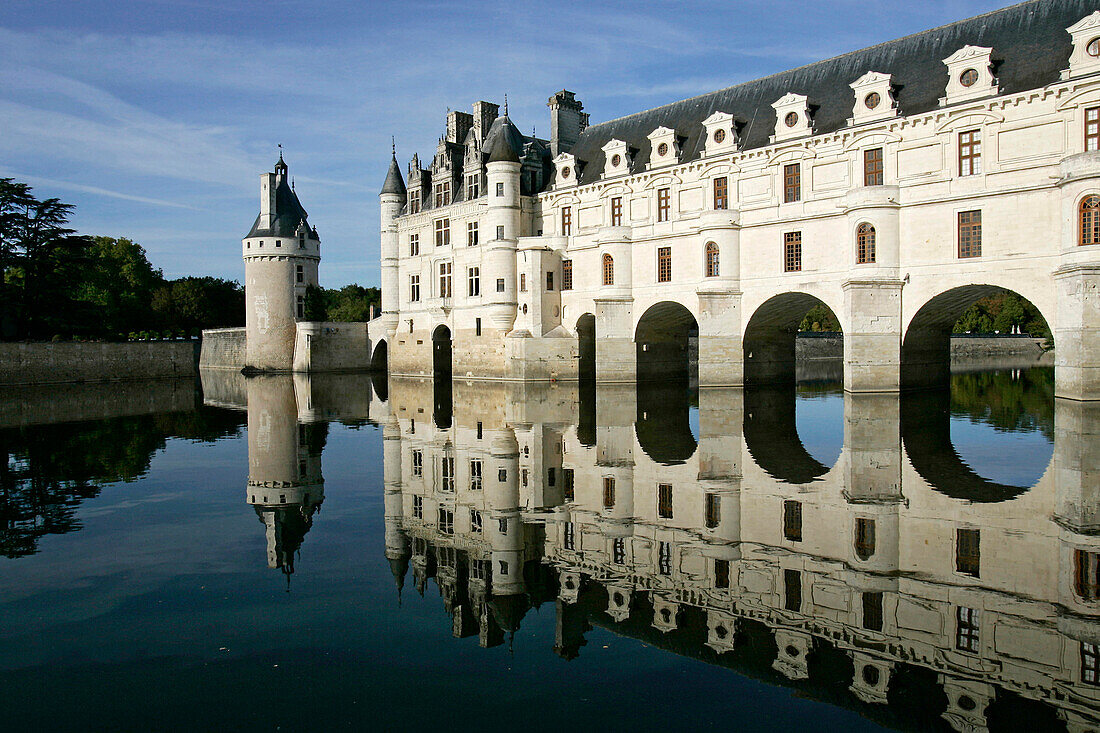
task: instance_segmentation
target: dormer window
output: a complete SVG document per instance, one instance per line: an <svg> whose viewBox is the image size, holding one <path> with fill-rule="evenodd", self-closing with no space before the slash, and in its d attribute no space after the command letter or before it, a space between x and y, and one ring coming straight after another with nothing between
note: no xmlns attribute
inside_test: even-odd
<svg viewBox="0 0 1100 733"><path fill-rule="evenodd" d="M795 127L798 123L799 119L799 115L794 112L789 112L784 118L784 124L789 128Z"/></svg>
<svg viewBox="0 0 1100 733"><path fill-rule="evenodd" d="M971 68L964 71L960 76L960 83L965 87L972 87L978 80L979 76L977 70Z"/></svg>
<svg viewBox="0 0 1100 733"><path fill-rule="evenodd" d="M474 174L467 176L467 185L466 196L467 200L474 200L480 196L480 174Z"/></svg>
<svg viewBox="0 0 1100 733"><path fill-rule="evenodd" d="M630 151L626 142L622 140L612 139L605 144L602 149L605 156L605 162L603 176L607 177L619 175L625 175L630 173Z"/></svg>
<svg viewBox="0 0 1100 733"><path fill-rule="evenodd" d="M871 71L865 74L849 85L853 91L854 100L852 117L849 121L851 125L895 117L897 113L896 105L893 95L892 77L888 74Z"/></svg>
<svg viewBox="0 0 1100 733"><path fill-rule="evenodd" d="M709 156L736 150L737 144L737 138L734 118L731 114L723 112L715 112L702 122L706 132L705 139L705 154Z"/></svg>
<svg viewBox="0 0 1100 733"><path fill-rule="evenodd" d="M812 120L807 96L789 93L770 105L775 109L777 122L771 141L776 142L812 134L813 130Z"/></svg>
<svg viewBox="0 0 1100 733"><path fill-rule="evenodd" d="M1092 73L1100 70L1100 11L1096 11L1066 29L1071 36L1074 49L1069 58L1069 68L1061 73L1063 79L1073 78Z"/></svg>
<svg viewBox="0 0 1100 733"><path fill-rule="evenodd" d="M421 209L421 202L419 190L415 189L409 190L408 207L408 214L414 214L419 213Z"/></svg>
<svg viewBox="0 0 1100 733"><path fill-rule="evenodd" d="M997 81L992 72L992 48L967 45L942 61L948 67L949 79L944 96L940 101L941 106L992 96L998 92Z"/></svg>
<svg viewBox="0 0 1100 733"><path fill-rule="evenodd" d="M876 92L870 92L864 99L865 107L870 110L876 109L881 104L881 96Z"/></svg>
<svg viewBox="0 0 1100 733"><path fill-rule="evenodd" d="M567 166L562 169L562 180L568 180L571 175L571 168Z"/></svg>
<svg viewBox="0 0 1100 733"><path fill-rule="evenodd" d="M451 193L450 181L445 181L435 185L435 207L447 206L450 203Z"/></svg>
<svg viewBox="0 0 1100 733"><path fill-rule="evenodd" d="M620 154L615 154L612 158L612 166L617 167L621 165L622 158Z"/></svg>
<svg viewBox="0 0 1100 733"><path fill-rule="evenodd" d="M651 152L648 168L653 168L659 166L675 164L679 161L679 146L676 131L667 127L662 126L657 128L647 136L650 142Z"/></svg>
<svg viewBox="0 0 1100 733"><path fill-rule="evenodd" d="M554 158L553 162L556 167L556 186L576 185L579 174L579 167L575 158L570 153L562 153Z"/></svg>
<svg viewBox="0 0 1100 733"><path fill-rule="evenodd" d="M716 144L720 144L725 141L726 135L726 131L723 129L719 129L714 131L712 138Z"/></svg>
<svg viewBox="0 0 1100 733"><path fill-rule="evenodd" d="M658 147L658 156L663 157L667 156L669 148L667 143L661 143Z"/></svg>

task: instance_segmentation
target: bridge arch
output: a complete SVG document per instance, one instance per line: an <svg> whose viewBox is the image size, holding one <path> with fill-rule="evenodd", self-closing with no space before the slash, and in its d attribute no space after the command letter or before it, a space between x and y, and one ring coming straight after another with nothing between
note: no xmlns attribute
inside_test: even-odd
<svg viewBox="0 0 1100 733"><path fill-rule="evenodd" d="M975 303L989 296L1002 295L1016 296L1036 312L1053 338L1052 322L1043 306L1036 302L1039 298L1032 298L1016 289L994 284L977 284L969 283L946 288L924 298L915 298L920 304L908 319L901 344L901 385L903 389L927 387L947 387L950 379L950 339L954 325ZM1025 289L1030 283L1019 282ZM907 292L908 299L912 299L914 294ZM1036 358L1041 353L1036 349Z"/></svg>
<svg viewBox="0 0 1100 733"><path fill-rule="evenodd" d="M660 301L648 307L638 320L635 330L635 341L637 352L637 381L661 380L693 383L697 381L698 343L698 321L690 309L682 304L674 301Z"/></svg>
<svg viewBox="0 0 1100 733"><path fill-rule="evenodd" d="M746 385L759 384L793 383L795 379L795 347L799 326L808 313L818 307L838 324L842 323L837 311L821 298L806 292L794 291L776 295L767 299L754 310L743 331L744 380Z"/></svg>
<svg viewBox="0 0 1100 733"><path fill-rule="evenodd" d="M372 371L385 373L388 369L388 346L387 341L383 339L379 339L373 351L371 359L370 367Z"/></svg>
<svg viewBox="0 0 1100 733"><path fill-rule="evenodd" d="M798 432L796 416L798 396L795 390L781 385L766 385L746 388L744 395L744 416L743 433L746 447L757 466L775 479L792 484L806 484L819 479L831 471L837 464L839 457L829 465L824 464L810 453Z"/></svg>

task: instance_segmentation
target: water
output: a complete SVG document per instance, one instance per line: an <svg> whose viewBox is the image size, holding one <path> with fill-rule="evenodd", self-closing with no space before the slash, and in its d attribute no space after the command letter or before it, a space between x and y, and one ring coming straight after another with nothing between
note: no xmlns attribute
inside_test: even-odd
<svg viewBox="0 0 1100 733"><path fill-rule="evenodd" d="M454 383L449 394L424 381L345 376L245 379L233 374L205 375L201 397L189 383L36 390L0 398L0 440L8 457L0 486L0 667L5 730L179 730L481 729L506 725L532 729L968 729L1084 730L1100 719L1100 631L1098 406L1054 400L1051 370L957 374L950 394L847 396L832 382L775 390L733 390Z"/></svg>

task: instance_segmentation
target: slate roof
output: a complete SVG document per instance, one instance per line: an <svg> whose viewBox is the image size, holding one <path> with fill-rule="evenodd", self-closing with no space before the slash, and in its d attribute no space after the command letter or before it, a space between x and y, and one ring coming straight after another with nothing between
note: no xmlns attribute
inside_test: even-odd
<svg viewBox="0 0 1100 733"><path fill-rule="evenodd" d="M403 196L406 194L406 187L400 169L400 167L394 154L391 160L388 172L382 189L379 195L390 194L397 194Z"/></svg>
<svg viewBox="0 0 1100 733"><path fill-rule="evenodd" d="M302 206L297 196L288 183L285 174L276 189L275 216L271 229L260 228L260 217L259 213L246 238L262 236L289 237L296 236L299 225L304 224L306 228L311 234L316 235L315 231L309 227L307 220L308 215Z"/></svg>
<svg viewBox="0 0 1100 733"><path fill-rule="evenodd" d="M484 148L488 155L488 162L506 161L511 162L519 162L524 151L525 138L506 115L495 119L485 137Z"/></svg>
<svg viewBox="0 0 1100 733"><path fill-rule="evenodd" d="M994 69L1002 94L1012 94L1054 83L1067 66L1073 44L1065 29L1100 8L1100 0L1035 0L731 87L588 127L570 152L586 163L577 182L584 184L599 180L604 164L603 146L612 139L622 139L638 151L632 162L632 173L641 172L650 155L650 142L646 136L662 125L686 137L681 163L699 158L702 151L702 121L717 111L733 114L742 126L743 150L767 146L777 118L771 104L789 92L808 96L813 113L815 134L829 133L844 127L852 113L854 94L849 85L870 70L893 75L900 115L914 115L936 109L948 83L948 71L942 60L966 45L993 47Z"/></svg>

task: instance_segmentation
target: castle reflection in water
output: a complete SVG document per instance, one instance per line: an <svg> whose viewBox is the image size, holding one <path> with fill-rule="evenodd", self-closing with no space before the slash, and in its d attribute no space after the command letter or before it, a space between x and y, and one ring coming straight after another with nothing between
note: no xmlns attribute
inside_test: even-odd
<svg viewBox="0 0 1100 733"><path fill-rule="evenodd" d="M956 730L984 730L993 715L1018 722L1059 719L1071 731L1096 729L1100 709L1100 405L1047 399L1047 414L995 415L993 419L1030 422L1053 438L1053 455L1038 481L1020 486L986 480L971 469L952 448L948 419L961 408L945 395L833 395L843 402L843 447L831 467L806 452L795 427L795 390L685 389L677 385L662 387L461 382L439 389L433 382L349 376L243 378L206 374L203 385L208 403L248 407L249 474L247 497L266 527L269 564L287 571L324 497L321 456L328 420L368 420L384 428L385 554L400 592L408 576L421 595L434 579L456 637L476 636L484 647L505 643L533 606L552 603L557 615L553 651L568 660L580 655L593 624L679 654L801 690L837 705L888 708L911 724L943 718Z"/></svg>

